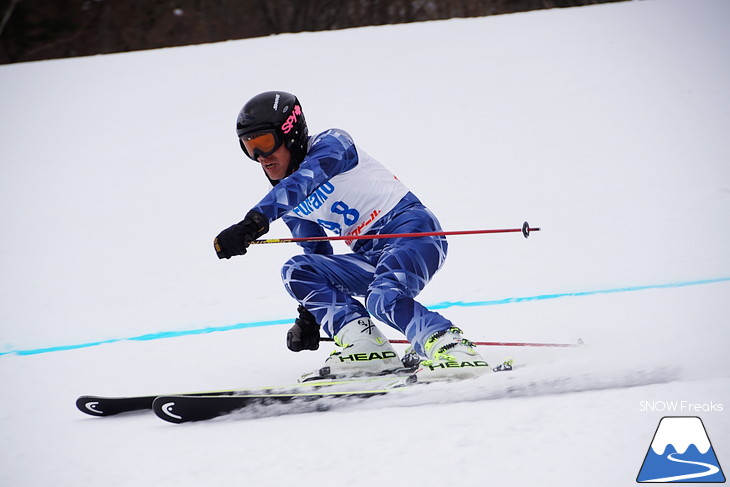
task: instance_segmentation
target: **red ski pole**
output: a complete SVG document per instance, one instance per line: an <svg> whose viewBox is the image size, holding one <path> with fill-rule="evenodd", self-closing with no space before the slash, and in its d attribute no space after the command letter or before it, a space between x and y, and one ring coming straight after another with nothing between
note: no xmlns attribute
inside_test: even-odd
<svg viewBox="0 0 730 487"><path fill-rule="evenodd" d="M409 233L353 235L289 238L260 239L249 242L252 244L267 244L288 243L343 240L347 241L369 239L381 239L411 237L441 236L456 235L490 234L503 233L516 233L521 232L526 239L532 231L540 231L540 228L529 226L528 222L524 222L522 228L502 229L472 230L454 231L425 232Z"/></svg>
<svg viewBox="0 0 730 487"><path fill-rule="evenodd" d="M521 346L524 347L578 347L584 344L580 338L576 343L550 343L528 342L514 342L478 341L473 343L478 346L494 346L517 347ZM399 339L390 339L389 342L396 344L410 344L409 340ZM334 339L327 337L320 337L320 341L333 342Z"/></svg>

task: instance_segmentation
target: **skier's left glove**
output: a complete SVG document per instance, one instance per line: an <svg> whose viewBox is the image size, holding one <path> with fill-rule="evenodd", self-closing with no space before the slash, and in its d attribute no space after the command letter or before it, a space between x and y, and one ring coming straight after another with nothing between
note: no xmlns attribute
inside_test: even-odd
<svg viewBox="0 0 730 487"><path fill-rule="evenodd" d="M295 321L294 325L287 333L287 347L294 352L298 352L304 350L316 350L319 348L320 330L320 326L316 321L315 317L303 306L298 307L299 316Z"/></svg>
<svg viewBox="0 0 730 487"><path fill-rule="evenodd" d="M256 211L250 210L242 221L222 231L214 240L214 247L219 259L228 259L233 256L246 254L250 242L258 238L268 232L269 228L269 223L267 218L262 214Z"/></svg>

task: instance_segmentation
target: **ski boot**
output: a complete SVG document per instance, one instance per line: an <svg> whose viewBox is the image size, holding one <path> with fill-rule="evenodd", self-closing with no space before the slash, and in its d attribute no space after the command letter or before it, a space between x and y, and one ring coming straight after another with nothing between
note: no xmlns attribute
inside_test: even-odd
<svg viewBox="0 0 730 487"><path fill-rule="evenodd" d="M373 323L370 318L364 316L345 325L334 337L335 344L342 349L335 349L325 362L323 367L302 376L299 380L300 382L330 378L386 375L403 368L403 364L388 340Z"/></svg>
<svg viewBox="0 0 730 487"><path fill-rule="evenodd" d="M443 380L456 380L476 377L492 370L484 359L475 349L475 344L461 336L462 332L459 328L453 326L448 329L434 334L425 341L424 348L427 360L422 360L416 374L419 382L429 382Z"/></svg>

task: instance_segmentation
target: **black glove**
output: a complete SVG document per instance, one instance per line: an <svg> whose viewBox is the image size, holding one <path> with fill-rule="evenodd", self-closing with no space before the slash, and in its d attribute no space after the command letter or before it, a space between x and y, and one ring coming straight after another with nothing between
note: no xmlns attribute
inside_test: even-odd
<svg viewBox="0 0 730 487"><path fill-rule="evenodd" d="M258 238L269 231L269 226L268 219L261 213L251 210L242 221L222 231L214 240L214 247L219 259L228 259L233 256L238 255L244 255L250 242Z"/></svg>
<svg viewBox="0 0 730 487"><path fill-rule="evenodd" d="M319 348L320 326L316 321L313 315L303 306L298 306L299 317L295 320L295 324L290 329L287 334L287 347L294 352L298 352L304 350L316 350Z"/></svg>

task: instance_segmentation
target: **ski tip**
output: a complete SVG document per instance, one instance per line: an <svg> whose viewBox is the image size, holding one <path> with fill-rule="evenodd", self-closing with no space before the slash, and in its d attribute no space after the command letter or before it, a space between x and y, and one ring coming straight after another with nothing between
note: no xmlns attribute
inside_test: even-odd
<svg viewBox="0 0 730 487"><path fill-rule="evenodd" d="M159 396L153 402L153 411L159 418L172 423L179 424L185 422L184 418L180 415L176 413L175 409L176 399L172 396Z"/></svg>
<svg viewBox="0 0 730 487"><path fill-rule="evenodd" d="M127 409L121 408L110 402L109 398L97 396L80 396L76 401L76 407L82 412L89 415L99 417L110 416L138 408Z"/></svg>
<svg viewBox="0 0 730 487"><path fill-rule="evenodd" d="M83 413L99 417L110 416L125 413L151 409L154 396L109 397L84 395L76 399L76 407Z"/></svg>
<svg viewBox="0 0 730 487"><path fill-rule="evenodd" d="M77 408L82 412L94 416L105 416L106 414L100 406L99 400L94 396L81 396L77 398L75 403Z"/></svg>
<svg viewBox="0 0 730 487"><path fill-rule="evenodd" d="M169 396L159 396L153 401L152 408L154 412L159 418L171 423L179 424L183 423L208 420L230 413L245 406L248 400L245 395L215 395L211 396L199 395L171 395Z"/></svg>

